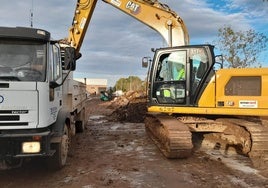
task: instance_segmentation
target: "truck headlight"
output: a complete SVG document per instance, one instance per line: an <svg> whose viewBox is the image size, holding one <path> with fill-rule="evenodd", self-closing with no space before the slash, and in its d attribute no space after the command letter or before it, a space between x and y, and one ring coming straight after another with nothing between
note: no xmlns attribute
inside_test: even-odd
<svg viewBox="0 0 268 188"><path fill-rule="evenodd" d="M23 142L22 145L22 152L25 153L39 153L41 149L40 144L40 142L39 142L33 141L35 142Z"/></svg>

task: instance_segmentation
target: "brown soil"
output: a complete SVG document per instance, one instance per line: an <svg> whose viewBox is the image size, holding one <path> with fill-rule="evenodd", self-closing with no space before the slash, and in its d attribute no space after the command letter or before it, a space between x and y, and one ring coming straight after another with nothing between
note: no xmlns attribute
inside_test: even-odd
<svg viewBox="0 0 268 188"><path fill-rule="evenodd" d="M114 99L113 100L109 106L109 108L113 110L112 114L109 116L109 120L114 121L121 121L135 123L140 123L144 122L145 116L147 111L146 98L145 93L143 92L139 92L131 91L122 96L118 97Z"/></svg>
<svg viewBox="0 0 268 188"><path fill-rule="evenodd" d="M14 188L12 187L42 188L53 187L88 188L111 187L128 187L132 188L166 187L170 188L187 187L268 187L268 178L262 175L252 167L248 159L240 156L235 156L234 163L227 163L230 157L219 154L217 150L212 150L208 152L198 150L193 153L193 156L187 159L173 160L166 159L159 151L145 133L143 121L145 109L145 99L141 96L136 99L125 101L124 105L118 105L122 102L115 103L114 101L104 102L96 98L87 101L87 107L88 119L86 129L84 133L76 135L73 140L72 146L66 167L58 171L51 171L39 160L33 160L26 163L20 168L0 172L0 187ZM237 166L243 164L243 166Z"/></svg>

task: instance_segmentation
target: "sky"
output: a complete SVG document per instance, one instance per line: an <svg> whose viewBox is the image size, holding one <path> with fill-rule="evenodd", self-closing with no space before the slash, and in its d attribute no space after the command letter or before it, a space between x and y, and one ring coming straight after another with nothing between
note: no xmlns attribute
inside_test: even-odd
<svg viewBox="0 0 268 188"><path fill-rule="evenodd" d="M137 76L144 80L148 71L141 66L142 57L154 57L151 48L165 47L166 45L161 36L153 30L131 17L125 14L111 6L99 0L96 7L81 49L82 56L77 62L77 68L74 73L74 77L79 78L87 78L108 79L108 86L114 86L116 82L119 78L126 78L130 76ZM159 1L166 4L173 10L184 20L190 36L190 44L195 44L212 43L217 37L218 29L226 25L230 26L236 30L246 30L253 29L264 34L268 37L268 0L173 0L161 0ZM13 27L17 26L30 27L31 23L30 13L33 12L32 27L44 29L50 32L54 39L61 39L67 37L73 18L76 0L12 0L12 4L8 1L0 0L1 3L0 26L4 26ZM268 55L268 51L264 51L259 58L264 67L268 67L268 60L264 58Z"/></svg>

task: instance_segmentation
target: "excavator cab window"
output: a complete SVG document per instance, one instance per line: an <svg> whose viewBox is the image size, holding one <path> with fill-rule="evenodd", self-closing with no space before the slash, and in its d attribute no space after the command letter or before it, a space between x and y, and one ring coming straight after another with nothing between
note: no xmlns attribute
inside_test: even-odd
<svg viewBox="0 0 268 188"><path fill-rule="evenodd" d="M186 56L186 52L184 51L175 51L177 52L172 52L167 54L163 54L160 58L160 61L158 65L157 75L156 80L161 81L172 81L183 80L185 79L185 75L186 61L185 62Z"/></svg>
<svg viewBox="0 0 268 188"><path fill-rule="evenodd" d="M155 88L154 93L159 103L177 103L184 104L185 102L186 85L185 84L186 61L186 51L172 51L174 52L166 53L160 55L156 73L155 82Z"/></svg>
<svg viewBox="0 0 268 188"><path fill-rule="evenodd" d="M202 48L200 49L196 50L191 49L190 52L190 56L189 54L190 59L191 71L190 76L191 84L191 93L190 91L191 96L194 96L198 87L199 87L201 81L208 69L208 59L206 54L204 50Z"/></svg>
<svg viewBox="0 0 268 188"><path fill-rule="evenodd" d="M153 100L160 104L168 104L189 105L194 105L197 98L202 88L202 82L204 82L205 78L208 73L210 65L208 63L208 56L206 51L204 47L200 46L201 47L187 47L175 49L167 49L159 50L157 55L156 55L154 64L155 68L155 73L153 74L152 89L152 96Z"/></svg>

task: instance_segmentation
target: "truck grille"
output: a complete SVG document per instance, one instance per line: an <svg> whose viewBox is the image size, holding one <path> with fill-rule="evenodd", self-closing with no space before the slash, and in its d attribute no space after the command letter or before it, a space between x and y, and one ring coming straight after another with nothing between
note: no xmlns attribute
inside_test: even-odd
<svg viewBox="0 0 268 188"><path fill-rule="evenodd" d="M0 121L19 121L20 119L21 118L17 115L13 115L15 116L11 115L10 116L8 115L1 116L0 114Z"/></svg>
<svg viewBox="0 0 268 188"><path fill-rule="evenodd" d="M18 122L16 121L20 121L20 115L27 114L30 112L27 110L0 110L0 126L26 126L30 123L26 122Z"/></svg>
<svg viewBox="0 0 268 188"><path fill-rule="evenodd" d="M28 122L24 122L10 123L1 123L0 121L0 126L27 126L28 124Z"/></svg>

